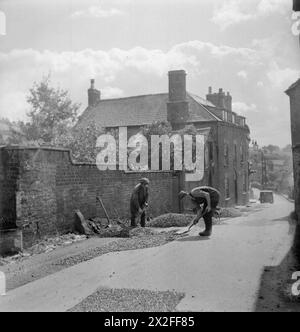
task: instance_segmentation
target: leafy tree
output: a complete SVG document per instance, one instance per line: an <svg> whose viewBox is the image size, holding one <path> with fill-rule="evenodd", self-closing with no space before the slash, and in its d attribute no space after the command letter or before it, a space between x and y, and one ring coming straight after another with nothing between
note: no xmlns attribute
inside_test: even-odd
<svg viewBox="0 0 300 332"><path fill-rule="evenodd" d="M99 128L96 124L92 123L86 128L69 128L66 130L59 127L54 130L54 137L51 143L52 146L66 148L71 150L72 156L75 161L91 163L95 162L98 151L96 147L96 143L99 136L105 133L104 129Z"/></svg>
<svg viewBox="0 0 300 332"><path fill-rule="evenodd" d="M262 150L266 150L270 153L273 154L275 153L279 153L280 151L280 147L279 147L275 145L271 145L271 144L262 148L264 149Z"/></svg>
<svg viewBox="0 0 300 332"><path fill-rule="evenodd" d="M80 105L72 102L68 95L68 91L58 88L51 87L51 83L50 76L48 76L43 78L41 82L37 83L35 82L30 90L27 100L31 108L29 114L29 123L21 123L21 129L28 141L36 141L48 143L55 139L57 132L61 132L65 129L69 129L75 123Z"/></svg>

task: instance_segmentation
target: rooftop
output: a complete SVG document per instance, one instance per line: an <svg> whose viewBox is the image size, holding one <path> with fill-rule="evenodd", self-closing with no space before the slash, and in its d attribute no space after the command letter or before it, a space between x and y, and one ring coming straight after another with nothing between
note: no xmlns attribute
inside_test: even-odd
<svg viewBox="0 0 300 332"><path fill-rule="evenodd" d="M152 94L121 98L99 100L96 105L87 107L80 117L77 125L81 127L86 127L92 122L96 123L100 126L109 128L125 126L140 126L152 124L155 121L167 121L167 104L169 100L169 93L162 93L158 94ZM187 100L189 103L189 117L186 123L213 122L224 121L222 111L214 112L218 108L212 103L194 94L187 93Z"/></svg>

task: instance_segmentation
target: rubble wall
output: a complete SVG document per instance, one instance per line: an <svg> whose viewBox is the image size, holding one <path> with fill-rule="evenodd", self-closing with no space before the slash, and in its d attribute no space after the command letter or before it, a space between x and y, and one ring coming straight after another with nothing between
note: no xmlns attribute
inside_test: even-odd
<svg viewBox="0 0 300 332"><path fill-rule="evenodd" d="M151 180L150 191L150 207L147 215L154 216L168 212L178 212L179 208L178 196L181 180L181 174L172 172L154 172L138 173L118 171L99 171L96 165L74 163L71 159L69 150L10 147L1 150L2 156L6 155L6 163L2 163L0 170L1 192L1 215L17 227L23 230L24 245L30 244L35 237L71 231L73 227L74 217L74 211L79 209L87 219L98 216L104 217L103 211L96 199L97 195L101 197L110 216L114 218L117 214L122 218L129 218L129 200L133 188L141 177L147 177ZM9 196L11 200L3 199L3 191Z"/></svg>

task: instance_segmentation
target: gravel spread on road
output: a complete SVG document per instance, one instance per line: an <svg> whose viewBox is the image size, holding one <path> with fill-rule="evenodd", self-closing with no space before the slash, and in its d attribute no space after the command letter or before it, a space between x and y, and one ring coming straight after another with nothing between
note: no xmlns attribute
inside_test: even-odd
<svg viewBox="0 0 300 332"><path fill-rule="evenodd" d="M108 253L121 251L141 249L160 246L165 244L176 239L178 236L175 235L176 231L172 231L161 233L157 233L145 235L140 235L142 231L148 233L150 231L146 229L144 231L139 229L139 235L136 236L132 238L128 238L120 239L117 241L111 242L103 246L97 247L89 250L80 254L68 257L60 260L56 262L56 265L61 265L67 267L75 265Z"/></svg>
<svg viewBox="0 0 300 332"><path fill-rule="evenodd" d="M130 250L142 249L160 246L165 244L178 238L175 230L161 233L155 230L147 228L137 228L132 231L132 238L99 239L95 237L75 243L63 247L59 247L52 251L21 258L8 264L0 266L0 270L4 272L6 276L7 286L7 290L11 290L47 276L60 271L64 269L111 252L116 252Z"/></svg>
<svg viewBox="0 0 300 332"><path fill-rule="evenodd" d="M115 289L101 288L73 308L68 311L73 312L174 312L177 306L184 296L184 293L179 293L167 291L161 292L157 292L146 290L122 289Z"/></svg>

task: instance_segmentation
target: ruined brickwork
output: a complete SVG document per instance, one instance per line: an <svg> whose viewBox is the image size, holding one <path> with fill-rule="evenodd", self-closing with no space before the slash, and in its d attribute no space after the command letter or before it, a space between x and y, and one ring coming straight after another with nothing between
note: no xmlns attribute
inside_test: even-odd
<svg viewBox="0 0 300 332"><path fill-rule="evenodd" d="M96 199L97 195L102 198L107 210L111 217L116 217L115 207L120 217L129 218L129 201L132 190L142 176L147 176L151 182L151 194L149 215L154 216L168 212L178 212L179 208L178 195L180 188L180 173L168 172L149 172L145 174L119 171L99 171L96 165L82 164L74 164L71 159L69 151L62 150L30 148L1 148L1 198L0 203L2 220L1 225L4 229L9 223L23 230L24 245L29 244L36 236L40 236L66 232L73 230L74 211L79 209L86 218L99 217L104 217L103 211Z"/></svg>

